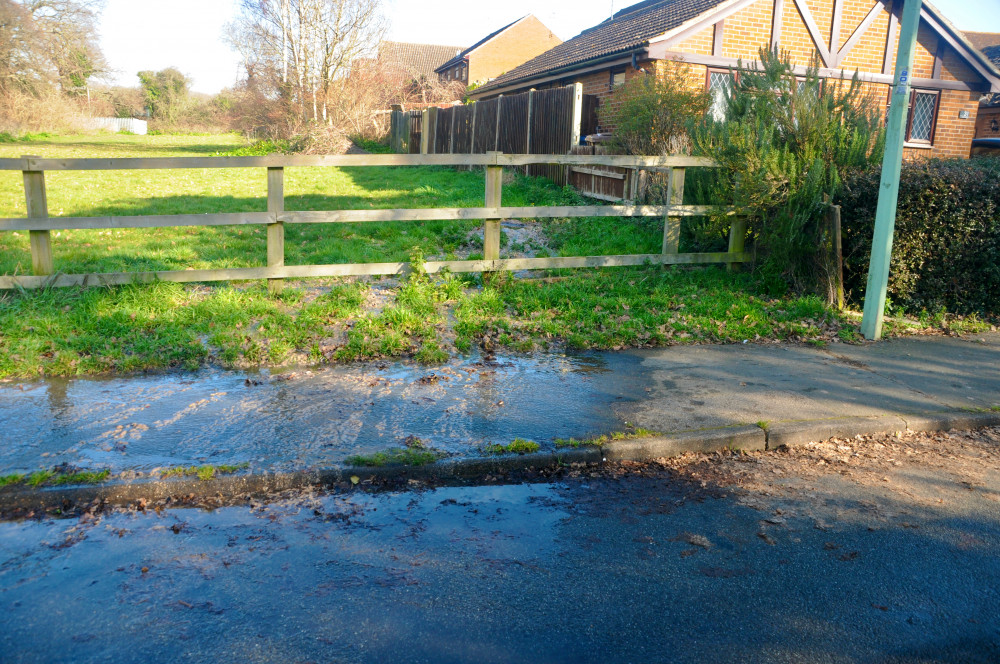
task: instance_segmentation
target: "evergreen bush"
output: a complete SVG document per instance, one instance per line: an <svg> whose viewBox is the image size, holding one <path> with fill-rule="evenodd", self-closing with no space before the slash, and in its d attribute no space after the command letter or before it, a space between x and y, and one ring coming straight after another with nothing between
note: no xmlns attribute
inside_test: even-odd
<svg viewBox="0 0 1000 664"><path fill-rule="evenodd" d="M1000 160L991 156L968 160L925 160L904 162L901 177L888 289L891 308L915 314L925 310L932 312L1000 314ZM850 177L835 201L841 204L844 243L845 287L853 300L860 303L865 291L881 174L877 168Z"/></svg>
<svg viewBox="0 0 1000 664"><path fill-rule="evenodd" d="M787 53L762 49L757 67L745 68L741 62L733 72L735 81L724 97L724 118L709 112L691 131L696 154L710 156L723 166L712 196L718 201L733 203L748 216L748 233L755 256L754 268L769 291L776 295L789 290L818 293L831 299L833 294L826 198L836 195L846 174L871 168L881 160L885 140L878 105L859 79L820 79L815 61L804 76L797 75ZM716 221L727 229L729 222L723 218Z"/></svg>

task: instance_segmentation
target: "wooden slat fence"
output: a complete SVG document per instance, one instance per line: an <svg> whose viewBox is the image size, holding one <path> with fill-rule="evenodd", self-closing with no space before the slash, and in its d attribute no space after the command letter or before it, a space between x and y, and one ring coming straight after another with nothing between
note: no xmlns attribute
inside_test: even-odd
<svg viewBox="0 0 1000 664"><path fill-rule="evenodd" d="M408 148L407 152L410 154L420 154L421 149L422 119L422 112L418 110L416 111L406 111L409 126L408 135Z"/></svg>
<svg viewBox="0 0 1000 664"><path fill-rule="evenodd" d="M638 197L640 171L616 167L597 165L569 167L569 184L588 197L608 201L620 201L635 202ZM586 155L609 155L608 149L601 145L576 146L571 154Z"/></svg>
<svg viewBox="0 0 1000 664"><path fill-rule="evenodd" d="M425 154L484 154L492 150L505 153L546 155L571 153L572 148L580 143L580 138L596 130L596 111L599 101L596 96L582 94L582 86L578 84L559 88L528 92L460 106L427 109L424 113L423 132L436 134L434 140L426 141L421 152ZM548 177L560 184L566 184L569 174L565 167L539 163L525 169L529 174ZM411 136L409 142L411 153L414 140Z"/></svg>
<svg viewBox="0 0 1000 664"><path fill-rule="evenodd" d="M156 281L196 282L267 279L271 292L280 292L285 278L402 274L412 269L408 263L386 263L289 266L284 265L284 224L484 219L484 260L425 262L426 271L480 272L587 267L606 267L651 264L725 263L732 267L747 260L744 250L745 221L731 209L714 206L686 206L681 204L685 167L716 165L710 160L694 156L646 157L615 155L550 155L504 154L492 151L482 155L345 155L341 156L275 155L260 157L196 157L108 159L46 159L35 157L0 159L0 170L22 170L28 217L0 219L0 231L29 231L33 275L0 275L0 289L75 286L97 286ZM45 175L46 171L241 168L267 168L267 212L141 216L55 217L48 216ZM246 268L179 270L134 273L66 274L56 271L53 259L51 230L241 225L258 224L267 226L267 266ZM484 207L462 208L290 211L284 209L284 168L321 166L354 167L423 165L485 167ZM502 170L540 164L553 165L564 169L574 167L671 168L672 191L668 205L642 206L626 205L502 207ZM662 252L654 254L503 259L500 254L500 220L604 216L659 217L665 221ZM729 250L723 253L681 254L678 249L682 217L722 212L732 215Z"/></svg>

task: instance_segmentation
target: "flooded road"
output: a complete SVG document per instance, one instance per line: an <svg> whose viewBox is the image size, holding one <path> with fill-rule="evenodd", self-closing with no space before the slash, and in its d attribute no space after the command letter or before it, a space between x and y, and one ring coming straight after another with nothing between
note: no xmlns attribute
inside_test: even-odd
<svg viewBox="0 0 1000 664"><path fill-rule="evenodd" d="M276 471L340 465L347 456L385 450L412 435L451 455L476 454L485 443L508 443L518 436L551 448L551 439L597 435L624 428L623 407L644 397L639 358L629 354L596 354L503 358L486 363L474 357L430 368L404 363L363 364L281 373L247 373L212 370L104 379L50 379L43 381L0 384L0 474L31 471L64 463L77 467L148 471L157 467L193 464L249 464L253 470Z"/></svg>
<svg viewBox="0 0 1000 664"><path fill-rule="evenodd" d="M430 662L638 662L911 662L1000 662L1000 519L997 432L988 443L968 443L958 451L967 473L940 463L944 455L919 461L919 446L901 467L890 464L897 451L852 465L853 478L815 460L837 452L836 444L800 458L776 455L713 457L671 470L628 465L600 472L568 471L557 482L380 492L292 493L268 502L209 510L165 507L83 514L80 518L0 523L0 651L4 662Z"/></svg>

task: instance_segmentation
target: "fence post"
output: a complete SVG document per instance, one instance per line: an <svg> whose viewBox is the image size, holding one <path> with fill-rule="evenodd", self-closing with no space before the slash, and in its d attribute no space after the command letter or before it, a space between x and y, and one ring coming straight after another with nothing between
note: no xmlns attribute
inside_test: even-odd
<svg viewBox="0 0 1000 664"><path fill-rule="evenodd" d="M582 119L582 106L583 100L582 83L576 83L572 86L574 87L573 100L572 121L571 148L579 145L581 139Z"/></svg>
<svg viewBox="0 0 1000 664"><path fill-rule="evenodd" d="M420 154L428 154L429 126L429 109L423 109L421 116L421 137Z"/></svg>
<svg viewBox="0 0 1000 664"><path fill-rule="evenodd" d="M747 222L745 217L735 217L732 222L730 230L728 251L730 254L735 253L743 253L747 226ZM742 264L741 262L728 263L728 271L735 271L741 268Z"/></svg>
<svg viewBox="0 0 1000 664"><path fill-rule="evenodd" d="M475 101L472 105L472 116L469 133L470 137L470 145L468 154L475 154L475 140L476 130L477 108ZM473 167L469 165L469 170L473 170Z"/></svg>
<svg viewBox="0 0 1000 664"><path fill-rule="evenodd" d="M26 202L27 216L32 219L48 219L47 200L44 171L29 171L25 170L23 176ZM29 237L33 274L37 276L51 275L54 270L51 243L51 232L47 230L29 230ZM32 158L30 155L23 158Z"/></svg>
<svg viewBox="0 0 1000 664"><path fill-rule="evenodd" d="M581 83L575 83L573 86L573 97L571 121L571 133L569 150L567 152L572 153L573 148L579 145L581 139L582 109L583 96ZM570 168L567 164L565 168L564 179L564 184L570 183Z"/></svg>
<svg viewBox="0 0 1000 664"><path fill-rule="evenodd" d="M284 211L283 178L283 167L267 167L267 176L268 193L267 200L267 211L275 215L275 222L267 224L267 267L284 267L284 223L277 220L277 216ZM285 280L278 278L268 279L268 290L273 295L281 294Z"/></svg>
<svg viewBox="0 0 1000 664"><path fill-rule="evenodd" d="M458 107L452 106L450 109L451 113L450 114L451 119L450 123L449 140L449 154L454 154L454 133L456 114L457 116L456 108Z"/></svg>
<svg viewBox="0 0 1000 664"><path fill-rule="evenodd" d="M527 125L525 151L525 154L532 154L531 144L532 132L535 88L531 88L528 92L527 115Z"/></svg>
<svg viewBox="0 0 1000 664"><path fill-rule="evenodd" d="M502 191L502 167L498 165L493 166L488 165L485 170L485 208L497 208L501 207ZM484 220L484 261L495 261L499 259L500 241L500 217L498 216ZM498 157L501 153L497 151L488 151L487 156Z"/></svg>
<svg viewBox="0 0 1000 664"><path fill-rule="evenodd" d="M495 133L494 150L499 152L499 132L501 121L501 114L502 108L503 96L502 94L498 96L496 118L497 118L496 125Z"/></svg>
<svg viewBox="0 0 1000 664"><path fill-rule="evenodd" d="M664 232L662 250L662 254L678 254L679 248L681 217L668 212L664 222ZM670 168L667 195L668 206L678 206L683 204L683 198L685 174L685 168Z"/></svg>
<svg viewBox="0 0 1000 664"><path fill-rule="evenodd" d="M843 310L844 306L844 283L843 266L842 243L841 220L841 206L833 204L830 208L830 218L833 250L836 263L835 271L836 287L836 300L838 309Z"/></svg>

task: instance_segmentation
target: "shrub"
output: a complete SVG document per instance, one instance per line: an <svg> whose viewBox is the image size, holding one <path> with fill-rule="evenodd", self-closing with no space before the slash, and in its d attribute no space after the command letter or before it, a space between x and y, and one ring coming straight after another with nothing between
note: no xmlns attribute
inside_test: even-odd
<svg viewBox="0 0 1000 664"><path fill-rule="evenodd" d="M708 111L709 97L705 90L694 89L689 83L690 68L682 63L668 61L658 65L653 71L635 76L616 90L613 101L598 108L601 127L613 128L615 146L627 154L644 155L661 155L685 152L689 149L687 126Z"/></svg>
<svg viewBox="0 0 1000 664"><path fill-rule="evenodd" d="M905 162L902 171L887 294L893 306L916 314L924 308L935 313L943 309L953 313L1000 313L1000 159L984 157L970 160L934 160ZM861 301L865 290L881 174L878 168L851 177L836 200L841 204L844 241L845 286L856 301Z"/></svg>
<svg viewBox="0 0 1000 664"><path fill-rule="evenodd" d="M756 271L769 291L778 296L790 287L797 292L814 292L832 298L832 272L827 249L829 238L824 197L832 197L840 188L842 175L871 167L880 162L885 139L877 103L858 78L820 80L815 61L803 81L797 78L787 53L761 49L759 68L741 70L726 99L723 121L710 114L692 131L696 152L713 157L722 167L715 193L716 200L731 201L748 215L749 236L753 241Z"/></svg>

